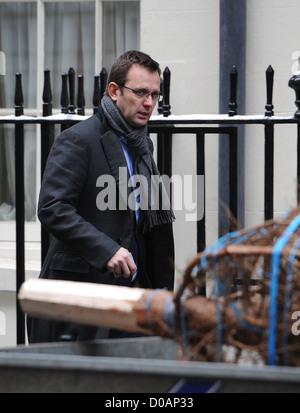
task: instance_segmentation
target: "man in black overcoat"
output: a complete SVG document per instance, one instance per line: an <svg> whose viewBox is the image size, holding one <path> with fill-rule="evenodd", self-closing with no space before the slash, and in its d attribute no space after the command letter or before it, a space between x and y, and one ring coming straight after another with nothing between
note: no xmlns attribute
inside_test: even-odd
<svg viewBox="0 0 300 413"><path fill-rule="evenodd" d="M38 216L43 226L53 237L40 276L42 278L146 288L172 290L174 286L174 248L172 224L174 217L165 188L162 183L153 156L153 143L147 135L147 123L160 96L160 67L149 55L136 51L129 51L121 55L113 65L108 81L108 85L97 114L63 131L55 140L48 159L42 182L38 206ZM131 333L70 323L28 317L28 337L30 343L51 342L64 340L86 340L130 336Z"/></svg>

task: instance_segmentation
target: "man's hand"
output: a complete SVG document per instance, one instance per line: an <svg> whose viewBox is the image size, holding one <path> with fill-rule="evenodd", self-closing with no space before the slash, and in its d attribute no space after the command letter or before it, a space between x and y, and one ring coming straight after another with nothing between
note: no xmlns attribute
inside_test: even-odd
<svg viewBox="0 0 300 413"><path fill-rule="evenodd" d="M127 279L130 275L134 275L137 269L133 259L132 259L128 250L122 247L111 257L111 258L107 263L107 267L109 271L117 275L123 275Z"/></svg>

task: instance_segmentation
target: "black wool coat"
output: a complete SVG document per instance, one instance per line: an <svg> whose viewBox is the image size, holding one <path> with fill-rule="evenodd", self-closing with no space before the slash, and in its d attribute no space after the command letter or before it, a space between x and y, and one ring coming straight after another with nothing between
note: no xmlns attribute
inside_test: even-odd
<svg viewBox="0 0 300 413"><path fill-rule="evenodd" d="M43 226L53 237L40 276L42 278L130 286L132 281L123 277L116 278L106 269L106 263L121 246L129 249L135 223L134 212L130 207L124 208L128 201L124 198L130 189L120 188L120 169L128 166L118 137L108 126L101 108L97 114L65 130L56 138L47 161L41 188L38 207L38 216ZM141 235L143 239L142 252L143 270L139 272L139 282L141 287L154 289L161 288L172 290L174 286L174 248L172 224L165 224L154 228L151 232ZM41 342L58 341L66 334L74 340L82 340L107 337L107 330L67 323L28 318L28 328L29 342ZM98 186L98 177L109 176L114 177L116 197L116 209L98 210L97 197L103 188ZM123 207L117 208L120 199ZM150 149L154 149L149 138ZM130 175L127 169L127 175L127 183Z"/></svg>

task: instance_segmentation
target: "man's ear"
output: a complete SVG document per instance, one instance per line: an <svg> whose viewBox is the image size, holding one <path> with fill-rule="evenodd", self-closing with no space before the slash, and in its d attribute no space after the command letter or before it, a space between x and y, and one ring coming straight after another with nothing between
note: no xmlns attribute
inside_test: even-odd
<svg viewBox="0 0 300 413"><path fill-rule="evenodd" d="M120 90L118 85L114 82L110 82L108 86L108 93L112 100L115 102L117 101L118 95Z"/></svg>

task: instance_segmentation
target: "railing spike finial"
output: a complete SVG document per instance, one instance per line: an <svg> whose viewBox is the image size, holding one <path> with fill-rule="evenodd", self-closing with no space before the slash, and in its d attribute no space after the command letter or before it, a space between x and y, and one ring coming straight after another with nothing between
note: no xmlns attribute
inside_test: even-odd
<svg viewBox="0 0 300 413"><path fill-rule="evenodd" d="M274 108L273 103L273 91L274 75L274 71L271 65L269 65L266 71L266 77L267 97L267 103L265 107L266 110L265 115L266 116L271 117L274 115L273 108Z"/></svg>
<svg viewBox="0 0 300 413"><path fill-rule="evenodd" d="M50 76L50 70L46 69L45 71L44 69L44 80L43 97L42 95L43 103L43 116L48 116L52 114L52 94Z"/></svg>
<svg viewBox="0 0 300 413"><path fill-rule="evenodd" d="M229 112L229 116L233 116L237 115L237 106L238 108L237 101L237 90L238 72L235 65L233 67L230 74L230 95Z"/></svg>
<svg viewBox="0 0 300 413"><path fill-rule="evenodd" d="M61 112L65 114L69 113L68 112L69 101L68 86L68 77L67 73L63 73L62 76L62 82L61 97L60 101L61 107Z"/></svg>
<svg viewBox="0 0 300 413"><path fill-rule="evenodd" d="M84 76L82 75L78 75L78 87L77 106L77 111L78 115L80 115L84 116L85 114L85 105L84 86Z"/></svg>
<svg viewBox="0 0 300 413"><path fill-rule="evenodd" d="M100 102L100 75L95 75L94 78L94 82L93 99L93 113L96 114L98 110Z"/></svg>
<svg viewBox="0 0 300 413"><path fill-rule="evenodd" d="M296 95L295 105L297 106L298 110L295 112L294 117L296 118L300 118L300 71L297 71L290 79L288 84L294 91Z"/></svg>
<svg viewBox="0 0 300 413"><path fill-rule="evenodd" d="M75 114L75 72L73 68L71 67L68 72L69 88L69 93L70 103L68 107L68 112L71 114Z"/></svg>
<svg viewBox="0 0 300 413"><path fill-rule="evenodd" d="M105 67L103 67L100 73L100 101L104 95L105 91L106 91L108 75L107 71Z"/></svg>
<svg viewBox="0 0 300 413"><path fill-rule="evenodd" d="M170 96L170 85L171 73L168 67L166 67L163 73L163 93L164 97L163 112L163 116L165 117L169 117L167 116L171 115Z"/></svg>
<svg viewBox="0 0 300 413"><path fill-rule="evenodd" d="M163 100L162 100L158 102L158 112L159 114L163 114ZM160 90L163 95L163 80L161 77L160 82Z"/></svg>
<svg viewBox="0 0 300 413"><path fill-rule="evenodd" d="M15 112L15 116L19 116L23 115L24 112L23 107L24 102L23 98L22 81L22 74L20 73L16 73L15 96L14 94Z"/></svg>

